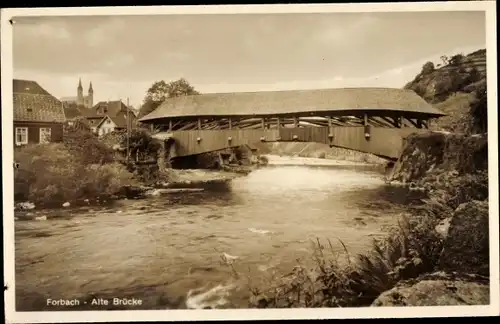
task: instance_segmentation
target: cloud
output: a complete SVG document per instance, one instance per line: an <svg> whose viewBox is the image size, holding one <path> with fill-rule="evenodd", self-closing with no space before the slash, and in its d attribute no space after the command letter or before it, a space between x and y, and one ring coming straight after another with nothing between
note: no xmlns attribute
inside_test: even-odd
<svg viewBox="0 0 500 324"><path fill-rule="evenodd" d="M44 23L43 23L32 29L31 30L35 37L54 38L60 40L68 40L72 37L71 36L67 29L63 26L52 25Z"/></svg>
<svg viewBox="0 0 500 324"><path fill-rule="evenodd" d="M59 42L63 41L64 43L71 40L71 35L68 30L66 25L57 21L53 22L47 22L43 21L37 24L31 23L31 21L26 23L21 19L16 22L14 30L14 42L21 42L25 39L32 39L38 41L51 40L55 40Z"/></svg>
<svg viewBox="0 0 500 324"><path fill-rule="evenodd" d="M329 44L344 45L344 43L358 43L363 41L367 35L371 32L371 28L380 20L371 15L364 15L351 20L352 14L346 14L345 18L341 18L336 21L334 20L326 21L322 22L322 28L313 36L317 41ZM350 21L346 21L346 19L350 19Z"/></svg>
<svg viewBox="0 0 500 324"><path fill-rule="evenodd" d="M463 44L480 44L470 51L484 47L484 17L443 13L383 14L347 14L250 15L217 15L127 16L57 17L31 18L30 23L20 22L14 29L14 67L17 74L24 74L26 78L36 80L59 96L74 95L78 77L93 82L96 98L106 99L130 96L135 103L142 101L147 88L157 79L169 81L184 77L200 92L254 91L362 86L382 86L401 87L414 77L428 59L429 53L438 53L436 60L443 54L453 54L457 51L446 52Z"/></svg>
<svg viewBox="0 0 500 324"><path fill-rule="evenodd" d="M95 26L89 30L85 32L83 37L87 45L94 47L105 45L112 40L115 35L124 29L125 23L122 19L113 17Z"/></svg>
<svg viewBox="0 0 500 324"><path fill-rule="evenodd" d="M323 78L304 80L297 80L282 82L256 84L232 83L234 84L222 83L197 86L201 92L227 92L250 91L269 91L292 90L303 90L327 88L371 87L378 87L401 88L407 83L411 81L421 71L422 67L426 62L430 61L436 64L440 62L440 57L444 54L450 56L459 53L467 54L476 50L481 47L475 46L454 48L446 53L440 53L417 60L401 66L385 70L363 77L349 77L337 76L329 78Z"/></svg>
<svg viewBox="0 0 500 324"><path fill-rule="evenodd" d="M135 58L132 54L128 53L125 53L121 56L115 56L105 62L106 67L116 68L120 68L118 69L130 67L134 62L136 62Z"/></svg>

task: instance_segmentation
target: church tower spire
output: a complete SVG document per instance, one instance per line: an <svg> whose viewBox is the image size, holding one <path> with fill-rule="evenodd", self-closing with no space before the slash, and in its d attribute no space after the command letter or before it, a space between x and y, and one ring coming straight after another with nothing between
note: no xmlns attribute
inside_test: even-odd
<svg viewBox="0 0 500 324"><path fill-rule="evenodd" d="M91 81L89 86L88 93L88 102L89 108L93 107L93 95L94 91L93 90L92 83Z"/></svg>
<svg viewBox="0 0 500 324"><path fill-rule="evenodd" d="M80 77L77 91L77 105L83 105L84 103L83 93L83 89L81 81L81 79Z"/></svg>

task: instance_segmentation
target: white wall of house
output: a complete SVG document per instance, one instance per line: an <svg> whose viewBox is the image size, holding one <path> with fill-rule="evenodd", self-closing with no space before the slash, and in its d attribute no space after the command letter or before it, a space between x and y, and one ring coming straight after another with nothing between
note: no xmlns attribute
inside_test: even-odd
<svg viewBox="0 0 500 324"><path fill-rule="evenodd" d="M97 131L99 136L102 136L115 130L116 126L116 124L109 118L107 118L98 126Z"/></svg>

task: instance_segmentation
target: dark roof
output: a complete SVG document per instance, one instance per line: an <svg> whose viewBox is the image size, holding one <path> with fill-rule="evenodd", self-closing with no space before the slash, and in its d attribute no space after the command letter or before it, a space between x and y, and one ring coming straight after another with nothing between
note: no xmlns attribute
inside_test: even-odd
<svg viewBox="0 0 500 324"><path fill-rule="evenodd" d="M104 116L97 126L98 128L103 122L103 121L107 119L107 118L111 119L118 129L119 128L126 128L127 126L127 120L126 113L122 113L115 116L110 116L108 115ZM135 115L131 112L129 115L129 117L131 121L132 124L136 119Z"/></svg>
<svg viewBox="0 0 500 324"><path fill-rule="evenodd" d="M87 118L101 118L107 115L111 117L115 116L121 112L126 112L128 108L122 101L118 100L119 101L101 101L99 102L91 108L88 109L86 115ZM133 114L132 110L130 114Z"/></svg>
<svg viewBox="0 0 500 324"><path fill-rule="evenodd" d="M13 97L14 121L56 122L64 122L66 120L63 107L62 102L43 89L36 81L13 79Z"/></svg>
<svg viewBox="0 0 500 324"><path fill-rule="evenodd" d="M13 82L13 93L22 94L43 95L47 95L51 96L51 94L44 89L35 81L28 80L14 79Z"/></svg>
<svg viewBox="0 0 500 324"><path fill-rule="evenodd" d="M115 124L118 128L126 128L127 126L127 118L124 116L127 114L120 115L122 114L115 116L110 116L110 118ZM129 115L131 120L135 117L131 112Z"/></svg>
<svg viewBox="0 0 500 324"><path fill-rule="evenodd" d="M73 102L69 103L67 102L63 102L63 106L65 115L67 119L73 119L75 118L84 116L84 112L88 109L85 106L81 105L77 105L77 104Z"/></svg>
<svg viewBox="0 0 500 324"><path fill-rule="evenodd" d="M140 121L150 121L156 119L178 117L213 116L259 116L321 112L330 112L380 110L406 112L428 115L435 117L444 115L411 90L386 88L342 88L340 89L299 90L254 92L224 93L204 94L169 98L154 111L140 119Z"/></svg>

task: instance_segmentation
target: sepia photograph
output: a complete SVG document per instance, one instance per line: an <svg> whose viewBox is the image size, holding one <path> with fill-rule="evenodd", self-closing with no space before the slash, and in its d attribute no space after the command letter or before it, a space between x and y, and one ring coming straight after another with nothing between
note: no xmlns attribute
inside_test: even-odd
<svg viewBox="0 0 500 324"><path fill-rule="evenodd" d="M7 323L48 323L81 321L223 319L336 318L499 315L498 167L496 14L495 1L462 1L458 2L361 4L48 8L2 9L1 24L2 131L4 255L4 288Z"/></svg>

